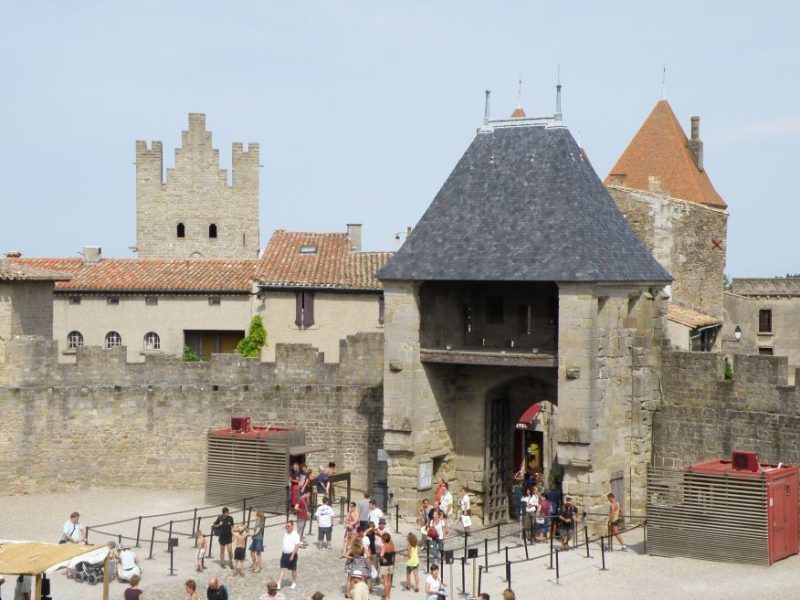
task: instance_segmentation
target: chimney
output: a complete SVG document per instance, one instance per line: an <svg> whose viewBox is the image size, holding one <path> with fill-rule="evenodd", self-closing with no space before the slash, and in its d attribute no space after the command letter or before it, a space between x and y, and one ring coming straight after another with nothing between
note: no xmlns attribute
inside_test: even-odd
<svg viewBox="0 0 800 600"><path fill-rule="evenodd" d="M697 167L700 171L704 171L703 164L703 143L699 136L699 128L700 116L691 116L691 137L687 144L687 147Z"/></svg>
<svg viewBox="0 0 800 600"><path fill-rule="evenodd" d="M407 239L411 236L412 232L412 228L411 226L407 226L406 235L406 239Z"/></svg>
<svg viewBox="0 0 800 600"><path fill-rule="evenodd" d="M83 247L82 253L84 262L92 264L99 263L102 259L102 248L99 246L87 246L89 245Z"/></svg>
<svg viewBox="0 0 800 600"><path fill-rule="evenodd" d="M347 233L350 243L350 251L355 252L360 252L362 249L362 224L347 224Z"/></svg>
<svg viewBox="0 0 800 600"><path fill-rule="evenodd" d="M399 250L402 244L401 239L401 235L399 232L395 234L395 250Z"/></svg>

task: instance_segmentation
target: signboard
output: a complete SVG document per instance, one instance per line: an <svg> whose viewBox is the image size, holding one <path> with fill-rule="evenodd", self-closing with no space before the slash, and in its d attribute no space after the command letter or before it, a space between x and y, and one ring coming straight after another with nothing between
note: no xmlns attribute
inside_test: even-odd
<svg viewBox="0 0 800 600"><path fill-rule="evenodd" d="M432 489L433 469L433 460L428 460L426 461L421 461L418 466L418 490Z"/></svg>

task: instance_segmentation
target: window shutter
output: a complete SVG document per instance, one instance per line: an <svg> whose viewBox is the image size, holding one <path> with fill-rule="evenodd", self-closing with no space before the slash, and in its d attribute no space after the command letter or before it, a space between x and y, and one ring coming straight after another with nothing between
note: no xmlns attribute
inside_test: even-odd
<svg viewBox="0 0 800 600"><path fill-rule="evenodd" d="M296 292L296 317L295 322L296 326L301 327L303 324L302 320L303 312L302 313L303 305L303 292Z"/></svg>
<svg viewBox="0 0 800 600"><path fill-rule="evenodd" d="M384 325L385 315L385 299L382 294L378 299L378 322L380 325Z"/></svg>
<svg viewBox="0 0 800 600"><path fill-rule="evenodd" d="M307 292L303 294L304 296L304 326L307 327L314 325L314 294L311 292Z"/></svg>

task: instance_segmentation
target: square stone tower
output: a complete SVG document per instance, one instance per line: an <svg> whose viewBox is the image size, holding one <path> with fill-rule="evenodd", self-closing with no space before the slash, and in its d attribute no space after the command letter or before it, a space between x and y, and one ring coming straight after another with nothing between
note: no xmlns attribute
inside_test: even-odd
<svg viewBox="0 0 800 600"><path fill-rule="evenodd" d="M189 129L182 132L182 147L175 150L175 167L163 175L163 154L161 141L154 141L149 148L145 141L136 141L137 250L139 258L189 258L193 257L249 259L256 259L260 248L259 229L259 144L250 143L246 151L240 141L232 145L232 185L228 184L227 171L219 168L219 151L212 147L212 137L205 125L205 113L189 113Z"/></svg>

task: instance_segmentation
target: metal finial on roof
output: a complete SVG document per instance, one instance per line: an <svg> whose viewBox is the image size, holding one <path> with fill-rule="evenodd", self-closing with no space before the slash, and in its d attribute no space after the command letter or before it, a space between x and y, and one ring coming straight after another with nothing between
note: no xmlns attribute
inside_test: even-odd
<svg viewBox="0 0 800 600"><path fill-rule="evenodd" d="M520 78L518 82L518 101L517 108L522 108L522 79Z"/></svg>
<svg viewBox="0 0 800 600"><path fill-rule="evenodd" d="M491 90L487 89L485 91L485 107L484 122L487 124L490 119L490 98Z"/></svg>
<svg viewBox="0 0 800 600"><path fill-rule="evenodd" d="M558 121L562 121L561 96L561 92L562 86L560 82L560 65L559 63L557 72L556 101L556 108L554 116L554 120Z"/></svg>
<svg viewBox="0 0 800 600"><path fill-rule="evenodd" d="M666 99L666 66L664 62L662 70L662 90L661 99L664 100Z"/></svg>

